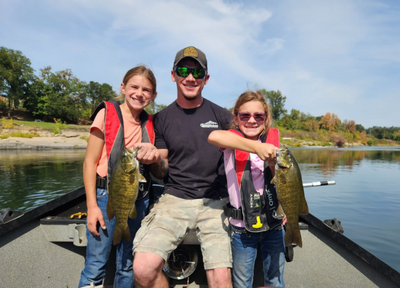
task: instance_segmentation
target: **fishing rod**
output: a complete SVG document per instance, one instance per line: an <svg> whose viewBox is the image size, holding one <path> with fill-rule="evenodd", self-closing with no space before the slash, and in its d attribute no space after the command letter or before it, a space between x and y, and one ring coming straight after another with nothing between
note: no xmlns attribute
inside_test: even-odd
<svg viewBox="0 0 400 288"><path fill-rule="evenodd" d="M337 183L333 180L329 181L319 181L307 183L303 183L303 187L312 187L321 186L330 185L334 185Z"/></svg>

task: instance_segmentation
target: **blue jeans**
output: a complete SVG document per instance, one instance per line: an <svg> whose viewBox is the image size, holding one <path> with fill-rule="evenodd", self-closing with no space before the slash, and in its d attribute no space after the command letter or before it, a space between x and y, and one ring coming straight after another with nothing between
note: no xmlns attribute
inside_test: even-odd
<svg viewBox="0 0 400 288"><path fill-rule="evenodd" d="M86 260L84 269L82 270L80 282L78 287L88 286L92 283L96 285L100 285L105 277L107 263L111 250L114 231L116 223L116 219L108 220L107 211L108 192L104 189L97 188L97 203L102 212L106 226L105 230L99 228L100 236L95 236L87 230L86 234L88 242L86 249ZM114 279L114 288L134 287L134 279L132 267L132 258L133 239L140 226L142 220L148 212L149 202L149 195L141 199L136 201L137 217L136 219L127 218L131 236L131 241L122 240L117 246L116 255L116 271Z"/></svg>
<svg viewBox="0 0 400 288"><path fill-rule="evenodd" d="M231 242L233 262L232 276L233 278L233 286L236 288L252 288L253 281L254 267L258 248L260 245L261 257L263 265L264 286L280 287L284 287L285 285L283 277L285 261L285 256L284 229L273 229L269 231L258 233L251 233L242 228L231 225Z"/></svg>

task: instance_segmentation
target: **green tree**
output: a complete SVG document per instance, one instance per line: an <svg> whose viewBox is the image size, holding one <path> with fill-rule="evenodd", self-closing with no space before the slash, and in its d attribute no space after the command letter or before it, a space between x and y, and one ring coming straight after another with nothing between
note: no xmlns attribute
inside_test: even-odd
<svg viewBox="0 0 400 288"><path fill-rule="evenodd" d="M29 82L33 80L34 76L34 69L30 66L31 64L30 60L21 53L21 51L17 51L3 47L0 47L0 95L6 97L8 101L8 105L9 109L15 107L19 107L19 100L23 99L28 89Z"/></svg>
<svg viewBox="0 0 400 288"><path fill-rule="evenodd" d="M46 107L48 104L48 95L52 93L52 88L41 79L36 76L34 80L29 86L23 103L23 107L30 112L35 116L39 116L41 118L46 115Z"/></svg>
<svg viewBox="0 0 400 288"><path fill-rule="evenodd" d="M103 101L109 100L115 97L116 95L115 91L114 91L110 85L105 83L101 84L97 82L91 81L86 85L85 89L86 89L87 100L90 104L90 110L91 108L90 115L98 105Z"/></svg>
<svg viewBox="0 0 400 288"><path fill-rule="evenodd" d="M40 115L46 120L52 121L55 118L65 122L76 123L78 119L82 114L85 108L87 108L87 97L85 88L86 84L75 77L70 69L68 69L53 73L50 66L40 69L41 74L38 80L31 85L29 96L25 101L24 106L35 115Z"/></svg>
<svg viewBox="0 0 400 288"><path fill-rule="evenodd" d="M275 120L279 120L287 111L284 107L286 99L286 96L282 96L281 92L279 90L277 91L267 91L264 89L260 89L261 92L267 100L270 106L270 110L272 114L273 119Z"/></svg>
<svg viewBox="0 0 400 288"><path fill-rule="evenodd" d="M154 102L153 102L145 108L145 111L148 113L153 115L158 112L167 107L167 105L161 104L157 104Z"/></svg>
<svg viewBox="0 0 400 288"><path fill-rule="evenodd" d="M400 130L396 131L395 131L393 136L393 140L398 141L400 141Z"/></svg>
<svg viewBox="0 0 400 288"><path fill-rule="evenodd" d="M290 114L286 114L279 120L277 122L278 125L283 127L287 129L288 130L303 130L315 132L319 129L315 127L315 117L312 116L308 114L306 114L296 109L292 109Z"/></svg>
<svg viewBox="0 0 400 288"><path fill-rule="evenodd" d="M378 139L387 139L394 140L396 134L399 129L400 131L400 127L381 127L373 126L372 128L368 128L367 130L367 134L371 134L373 136Z"/></svg>
<svg viewBox="0 0 400 288"><path fill-rule="evenodd" d="M356 124L356 131L361 132L365 131L366 129L360 124Z"/></svg>

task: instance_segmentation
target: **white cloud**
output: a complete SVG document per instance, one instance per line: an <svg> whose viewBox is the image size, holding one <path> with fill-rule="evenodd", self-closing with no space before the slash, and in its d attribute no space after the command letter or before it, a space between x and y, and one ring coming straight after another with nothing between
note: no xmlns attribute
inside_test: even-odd
<svg viewBox="0 0 400 288"><path fill-rule="evenodd" d="M154 71L158 81L159 103L170 104L176 97L175 85L170 79L170 71L175 54L181 48L193 45L203 50L208 57L211 79L204 91L204 95L222 106L232 107L237 96L246 89L263 88L270 90L280 90L287 98L287 110L296 109L317 116L330 112L338 115L342 119L354 120L365 126L400 126L400 119L395 117L400 103L399 97L395 97L399 92L400 60L400 4L395 1L354 0L350 1L341 0L332 2L312 0L298 1L227 1L217 0L195 1L172 0L136 1L129 0L63 1L38 0L33 2L0 0L0 6L4 14L0 20L0 26L9 28L0 30L0 45L23 52L31 61L36 70L51 65L55 71L70 68L80 80L108 83L117 89L123 76L128 69L138 64L148 65ZM379 117L371 117L372 106Z"/></svg>

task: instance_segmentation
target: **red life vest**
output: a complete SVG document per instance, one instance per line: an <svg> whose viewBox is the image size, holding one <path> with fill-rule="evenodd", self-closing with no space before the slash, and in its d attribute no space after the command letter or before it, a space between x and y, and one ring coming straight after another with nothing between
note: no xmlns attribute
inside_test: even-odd
<svg viewBox="0 0 400 288"><path fill-rule="evenodd" d="M105 101L99 104L91 117L92 121L101 109L105 108L104 124L105 130L105 143L108 162L107 181L107 188L116 164L125 145L124 132L124 127L122 115L120 108L120 104L113 100ZM141 122L142 134L142 142L150 143L154 144L155 136L153 125L153 116L148 114L144 109L139 116ZM140 199L147 195L151 183L151 179L148 166L140 163L140 170L142 175L146 178L147 182L145 185L140 185L140 189L138 199Z"/></svg>
<svg viewBox="0 0 400 288"><path fill-rule="evenodd" d="M246 229L250 232L264 232L282 225L282 220L275 218L275 212L278 206L277 194L274 185L270 183L272 179L272 174L267 162L264 162L264 191L262 195L255 190L251 172L250 153L239 150L235 150L235 156L236 174L240 192L241 202L241 220L243 220ZM261 142L273 144L275 147L279 147L279 133L278 129L272 128L268 130L268 135L261 137ZM231 129L230 131L244 137L244 136L240 131Z"/></svg>

